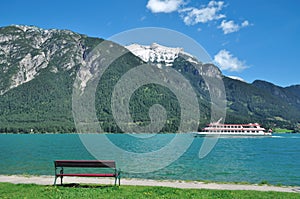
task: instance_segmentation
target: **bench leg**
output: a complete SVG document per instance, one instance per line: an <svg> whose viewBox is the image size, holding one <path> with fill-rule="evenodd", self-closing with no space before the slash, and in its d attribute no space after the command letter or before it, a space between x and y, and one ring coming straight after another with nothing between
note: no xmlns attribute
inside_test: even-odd
<svg viewBox="0 0 300 199"><path fill-rule="evenodd" d="M119 186L120 186L121 173L121 169L119 169L118 174Z"/></svg>
<svg viewBox="0 0 300 199"><path fill-rule="evenodd" d="M120 186L120 176L116 176L118 177L115 177L115 185L114 183L115 187L117 185L117 181L119 186Z"/></svg>
<svg viewBox="0 0 300 199"><path fill-rule="evenodd" d="M55 187L56 184L57 176L55 176L54 185Z"/></svg>
<svg viewBox="0 0 300 199"><path fill-rule="evenodd" d="M115 180L115 185L116 187L116 183L118 179L118 185L120 186L121 170L120 169L118 170L116 170L116 175L117 173Z"/></svg>
<svg viewBox="0 0 300 199"><path fill-rule="evenodd" d="M117 181L117 177L115 177L115 181L114 186L116 186Z"/></svg>
<svg viewBox="0 0 300 199"><path fill-rule="evenodd" d="M63 174L64 172L63 166L62 168L61 166L60 174ZM61 180L61 185L63 185L63 176L62 175L60 176Z"/></svg>
<svg viewBox="0 0 300 199"><path fill-rule="evenodd" d="M54 184L53 184L55 187L56 183L58 176L55 176ZM63 183L63 178L64 177L60 176L61 182L61 186Z"/></svg>

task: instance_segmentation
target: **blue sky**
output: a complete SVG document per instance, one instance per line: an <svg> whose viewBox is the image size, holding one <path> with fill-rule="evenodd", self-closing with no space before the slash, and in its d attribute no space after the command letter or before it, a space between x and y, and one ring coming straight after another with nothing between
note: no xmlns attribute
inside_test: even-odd
<svg viewBox="0 0 300 199"><path fill-rule="evenodd" d="M7 26L13 24L33 25L43 28L67 29L90 36L99 37L106 39L120 32L135 28L150 27L159 27L171 29L187 35L200 43L222 70L225 75L238 76L250 83L257 79L269 81L280 86L287 86L300 83L300 69L299 65L300 51L300 0L278 0L274 1L254 0L223 0L219 1L195 0L124 0L94 1L90 0L80 1L59 1L55 0L49 1L20 1L22 0L1 1L0 26Z"/></svg>

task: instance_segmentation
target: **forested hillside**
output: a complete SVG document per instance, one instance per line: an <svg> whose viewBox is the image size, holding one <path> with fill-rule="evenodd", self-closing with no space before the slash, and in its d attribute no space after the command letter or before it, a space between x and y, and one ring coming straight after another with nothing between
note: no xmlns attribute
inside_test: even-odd
<svg viewBox="0 0 300 199"><path fill-rule="evenodd" d="M103 39L93 38L66 30L44 30L36 27L24 26L10 26L0 28L0 133L47 133L61 133L76 132L72 111L72 99L73 85L78 69L83 66L88 55ZM223 76L227 99L227 111L226 122L234 123L245 122L260 122L266 127L279 127L293 129L298 129L300 120L300 85L283 88L264 81L256 81L250 84ZM174 94L169 89L159 85L150 84L142 86L131 96L130 105L130 111L134 122L143 126L149 124L150 120L148 112L150 107L155 104L161 104L167 111L167 121L161 132L176 132L180 121L180 105ZM126 71L146 62L129 52L114 61L100 79L96 95L96 112L101 126L107 132L121 132L113 118L111 107L111 97L114 86ZM179 56L173 60L171 65L159 67L172 67L181 73L190 82L196 93L201 113L199 129L210 121L210 96L203 77L214 71L219 71L214 65L196 62L203 67L203 71L196 70L193 66L193 62Z"/></svg>

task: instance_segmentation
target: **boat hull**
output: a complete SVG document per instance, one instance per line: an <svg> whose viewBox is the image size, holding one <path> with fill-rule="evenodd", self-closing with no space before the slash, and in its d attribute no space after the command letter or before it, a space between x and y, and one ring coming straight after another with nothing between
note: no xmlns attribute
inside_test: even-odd
<svg viewBox="0 0 300 199"><path fill-rule="evenodd" d="M195 137L272 137L272 134L270 133L240 133L210 133L203 132L199 132L194 134Z"/></svg>

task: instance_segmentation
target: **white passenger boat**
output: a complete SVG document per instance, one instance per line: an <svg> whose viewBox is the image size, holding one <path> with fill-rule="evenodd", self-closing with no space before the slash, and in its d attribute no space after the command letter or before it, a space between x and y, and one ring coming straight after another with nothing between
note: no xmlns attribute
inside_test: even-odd
<svg viewBox="0 0 300 199"><path fill-rule="evenodd" d="M218 122L214 123L210 123L207 127L203 128L201 132L197 132L196 135L201 137L208 136L272 136L272 131L271 129L268 131L259 124L258 123L240 124L222 124Z"/></svg>

